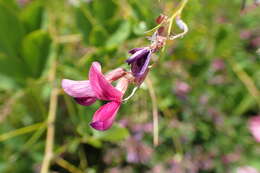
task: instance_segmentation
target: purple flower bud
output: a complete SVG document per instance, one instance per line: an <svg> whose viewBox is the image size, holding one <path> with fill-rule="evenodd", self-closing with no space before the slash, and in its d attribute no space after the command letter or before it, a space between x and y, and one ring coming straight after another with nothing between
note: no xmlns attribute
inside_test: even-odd
<svg viewBox="0 0 260 173"><path fill-rule="evenodd" d="M132 55L132 56L125 61L129 64L131 64L131 70L133 74L133 76L139 78L140 80L138 80L140 84L140 81L142 82L146 75L147 75L148 69L149 64L152 53L152 51L149 47L146 47L142 48L136 48L129 51Z"/></svg>

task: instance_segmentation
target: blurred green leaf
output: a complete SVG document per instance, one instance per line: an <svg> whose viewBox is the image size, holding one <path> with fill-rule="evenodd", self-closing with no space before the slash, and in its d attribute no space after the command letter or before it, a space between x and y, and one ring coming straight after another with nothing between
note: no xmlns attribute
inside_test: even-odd
<svg viewBox="0 0 260 173"><path fill-rule="evenodd" d="M121 23L121 24L112 36L110 36L110 37L106 42L106 46L109 47L113 47L117 46L127 39L128 35L129 36L131 28L130 22L129 21L125 21Z"/></svg>
<svg viewBox="0 0 260 173"><path fill-rule="evenodd" d="M110 129L106 131L99 131L93 130L94 136L95 138L105 141L115 142L120 141L126 139L129 135L129 133L127 129L119 126L115 124L114 124L111 129Z"/></svg>
<svg viewBox="0 0 260 173"><path fill-rule="evenodd" d="M25 60L28 65L29 66L34 77L38 77L41 73L45 66L46 62L47 62L50 49L51 39L49 35L46 31L41 30L37 30L27 35L23 41L22 53Z"/></svg>
<svg viewBox="0 0 260 173"><path fill-rule="evenodd" d="M95 1L91 2L93 3L93 8L91 8L93 16L95 16L95 18L99 19L99 21L103 22L107 22L108 20L112 18L117 11L117 4L116 4L111 0L98 0L100 1Z"/></svg>
<svg viewBox="0 0 260 173"><path fill-rule="evenodd" d="M18 57L22 38L23 36L23 32L24 32L22 24L19 20L15 13L0 1L0 47L0 51L4 52L6 55L14 57Z"/></svg>
<svg viewBox="0 0 260 173"><path fill-rule="evenodd" d="M95 26L91 32L90 36L90 40L88 41L90 41L91 45L98 46L103 46L105 44L107 37L107 35L101 27L97 26L96 27Z"/></svg>
<svg viewBox="0 0 260 173"><path fill-rule="evenodd" d="M18 87L17 84L13 78L8 77L1 74L0 75L0 82L1 80L0 86L0 90L5 90L14 89Z"/></svg>
<svg viewBox="0 0 260 173"><path fill-rule="evenodd" d="M133 30L133 32L137 35L144 35L145 31L149 30L148 29L147 26L145 22L140 22L136 24L135 23Z"/></svg>
<svg viewBox="0 0 260 173"><path fill-rule="evenodd" d="M28 75L28 72L24 63L21 59L18 58L8 57L6 55L2 54L0 54L0 73L3 75L13 79L15 81L21 84L21 83L25 83L24 82L25 77Z"/></svg>
<svg viewBox="0 0 260 173"><path fill-rule="evenodd" d="M91 23L84 13L84 10L86 9L81 8L77 8L76 7L75 12L76 21L78 28L82 34L83 35L83 39L85 44L88 44L89 42L90 33L92 29L92 27Z"/></svg>
<svg viewBox="0 0 260 173"><path fill-rule="evenodd" d="M42 3L42 1L33 1L25 7L25 8L21 13L21 19L23 22L25 26L26 32L28 33L34 30L36 30L40 28L42 21L43 13L44 9Z"/></svg>

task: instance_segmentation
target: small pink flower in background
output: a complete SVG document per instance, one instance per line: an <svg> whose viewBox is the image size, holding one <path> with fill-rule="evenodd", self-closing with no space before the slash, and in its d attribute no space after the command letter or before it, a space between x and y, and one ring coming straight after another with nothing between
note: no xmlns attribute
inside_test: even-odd
<svg viewBox="0 0 260 173"><path fill-rule="evenodd" d="M236 172L237 173L259 173L259 171L253 167L247 166L242 166L244 167L239 167Z"/></svg>
<svg viewBox="0 0 260 173"><path fill-rule="evenodd" d="M254 137L257 142L260 142L260 115L256 115L258 116L255 116L249 119L249 127L250 131Z"/></svg>
<svg viewBox="0 0 260 173"><path fill-rule="evenodd" d="M118 83L116 88L110 83L120 78L125 75L125 71L120 68L113 71L105 76L102 73L100 64L97 62L93 62L89 72L89 80L81 81L74 81L66 79L62 79L62 87L67 94L73 97L79 104L83 105L88 106L94 103L97 99L106 101L110 101L99 108L95 113L92 121L90 125L97 130L106 130L110 128L115 118L117 112L122 102L122 98L127 88L128 84L128 80L125 78L120 79Z"/></svg>
<svg viewBox="0 0 260 173"><path fill-rule="evenodd" d="M137 136L131 137L129 138L126 143L127 159L128 162L133 163L146 163L150 159L152 155L153 149L151 148L147 145L141 142L140 136L136 135Z"/></svg>
<svg viewBox="0 0 260 173"><path fill-rule="evenodd" d="M177 96L182 98L186 98L186 96L191 90L191 89L190 85L183 81L177 81L175 84L175 86L174 91Z"/></svg>
<svg viewBox="0 0 260 173"><path fill-rule="evenodd" d="M213 70L216 71L220 71L225 69L225 63L223 59L215 59L213 60L211 65Z"/></svg>

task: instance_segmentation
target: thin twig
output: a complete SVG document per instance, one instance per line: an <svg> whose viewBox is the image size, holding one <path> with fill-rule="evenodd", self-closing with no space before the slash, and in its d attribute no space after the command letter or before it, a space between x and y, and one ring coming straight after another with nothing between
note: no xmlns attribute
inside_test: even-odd
<svg viewBox="0 0 260 173"><path fill-rule="evenodd" d="M40 128L44 123L38 123L28 126L18 129L15 130L10 132L5 133L0 135L0 142L3 141L4 141L13 137L25 134L36 130Z"/></svg>
<svg viewBox="0 0 260 173"><path fill-rule="evenodd" d="M54 62L51 70L52 70L50 74L50 81L52 84L52 89L51 93L49 111L48 115L47 128L47 133L45 149L45 153L41 169L41 173L48 173L50 165L53 155L53 150L55 131L55 125L54 125L56 117L56 111L57 107L58 95L59 92L55 85L55 81L56 69L56 62Z"/></svg>
<svg viewBox="0 0 260 173"><path fill-rule="evenodd" d="M153 142L154 146L158 146L159 142L158 127L158 114L157 101L155 92L153 86L151 79L150 79L148 75L145 81L148 87L149 93L152 101L152 105L153 111L152 109L153 115Z"/></svg>
<svg viewBox="0 0 260 173"><path fill-rule="evenodd" d="M55 162L60 166L68 171L72 173L83 173L82 171L75 166L70 163L62 158L60 157L59 157L55 159Z"/></svg>
<svg viewBox="0 0 260 173"><path fill-rule="evenodd" d="M260 93L253 80L242 68L240 65L235 62L230 60L230 64L232 68L232 69L235 73L245 86L251 95L255 100L258 104L260 108Z"/></svg>

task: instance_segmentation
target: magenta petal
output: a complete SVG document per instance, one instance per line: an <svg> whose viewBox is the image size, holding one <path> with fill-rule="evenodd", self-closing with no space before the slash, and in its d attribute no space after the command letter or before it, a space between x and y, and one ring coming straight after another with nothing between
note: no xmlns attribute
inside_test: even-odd
<svg viewBox="0 0 260 173"><path fill-rule="evenodd" d="M92 123L90 124L94 129L102 131L109 129L112 125L116 115L120 107L121 103L113 101L114 102L110 102L100 107L95 113L93 117Z"/></svg>
<svg viewBox="0 0 260 173"><path fill-rule="evenodd" d="M74 98L77 103L84 106L88 106L92 104L96 101L96 98L92 97L77 97L79 98Z"/></svg>
<svg viewBox="0 0 260 173"><path fill-rule="evenodd" d="M100 63L94 62L90 68L89 77L91 87L95 94L98 99L102 100L115 101L120 102L122 97L122 93L111 85L105 78L105 77L100 71L98 68L98 64Z"/></svg>
<svg viewBox="0 0 260 173"><path fill-rule="evenodd" d="M78 81L71 80L65 79L63 79L62 82L62 87L67 94L73 97L95 97L95 94L91 88L90 83L88 80Z"/></svg>

